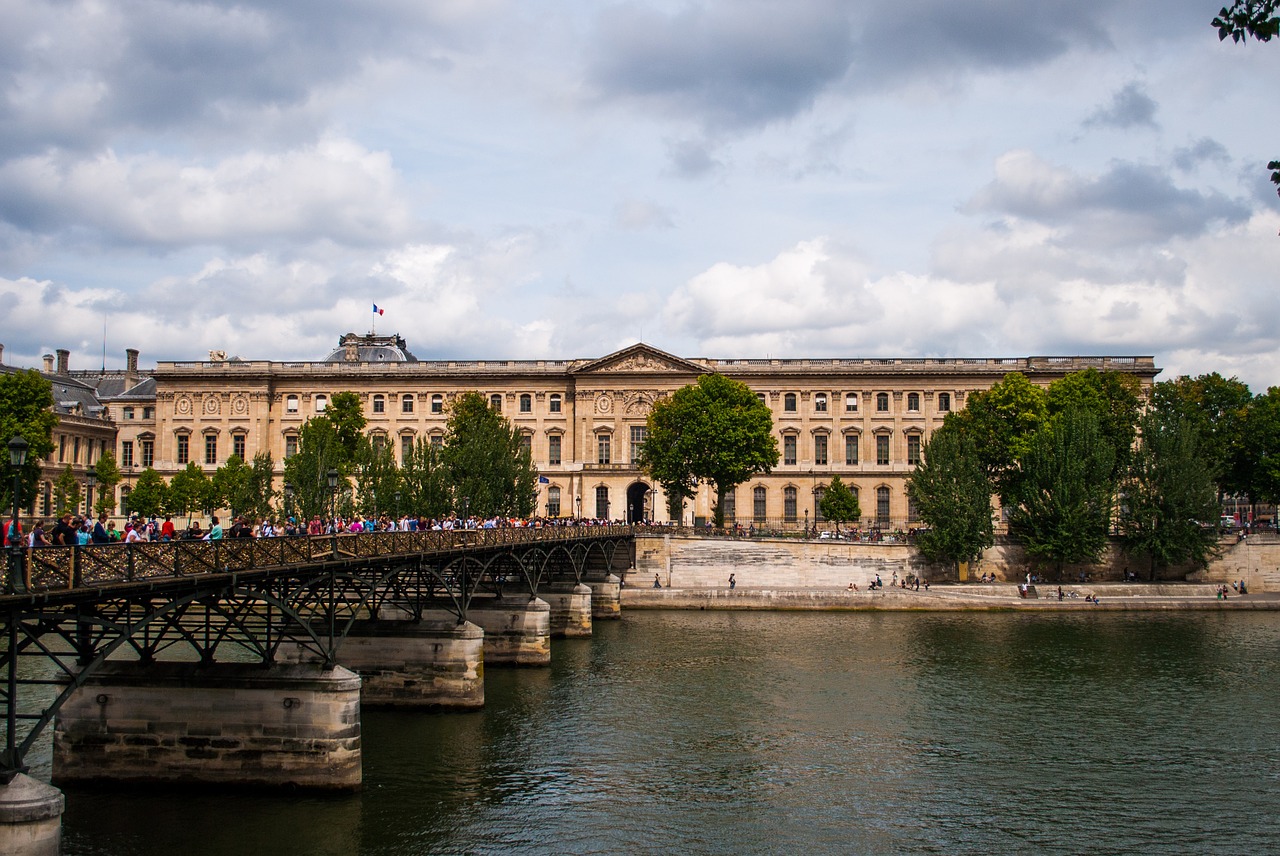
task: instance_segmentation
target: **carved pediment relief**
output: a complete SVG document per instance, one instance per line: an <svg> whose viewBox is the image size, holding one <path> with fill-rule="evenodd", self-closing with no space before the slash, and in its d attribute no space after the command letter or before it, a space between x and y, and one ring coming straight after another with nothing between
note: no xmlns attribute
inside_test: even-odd
<svg viewBox="0 0 1280 856"><path fill-rule="evenodd" d="M707 373L708 369L695 363L643 344L637 344L593 361L589 361L577 367L573 373L580 375L601 373L622 374L649 374L656 373L690 375Z"/></svg>

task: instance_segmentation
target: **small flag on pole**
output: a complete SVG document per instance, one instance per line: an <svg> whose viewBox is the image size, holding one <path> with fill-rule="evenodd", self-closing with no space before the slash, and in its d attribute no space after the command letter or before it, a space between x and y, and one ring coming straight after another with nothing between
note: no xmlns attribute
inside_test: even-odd
<svg viewBox="0 0 1280 856"><path fill-rule="evenodd" d="M378 308L376 304L373 304L373 313L380 315L384 314L384 310Z"/></svg>
<svg viewBox="0 0 1280 856"><path fill-rule="evenodd" d="M549 484L549 479L545 476L539 475L538 480L538 484Z"/></svg>

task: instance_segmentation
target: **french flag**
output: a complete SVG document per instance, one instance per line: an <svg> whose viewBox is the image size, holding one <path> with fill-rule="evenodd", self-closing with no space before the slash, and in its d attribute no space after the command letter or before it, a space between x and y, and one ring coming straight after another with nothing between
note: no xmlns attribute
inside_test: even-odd
<svg viewBox="0 0 1280 856"><path fill-rule="evenodd" d="M376 304L373 304L373 313L380 315L384 315L384 310L378 308Z"/></svg>

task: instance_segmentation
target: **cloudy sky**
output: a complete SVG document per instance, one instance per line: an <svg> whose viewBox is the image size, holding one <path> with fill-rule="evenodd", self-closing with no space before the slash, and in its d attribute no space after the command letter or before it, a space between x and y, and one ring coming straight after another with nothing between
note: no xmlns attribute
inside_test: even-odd
<svg viewBox="0 0 1280 856"><path fill-rule="evenodd" d="M1259 391L1280 383L1280 204L1264 164L1280 155L1280 45L1220 43L1210 22L1221 0L897 0L744 0L526 3L513 0L281 0L196 4L174 0L3 0L0 57L0 332L6 364L37 365L41 354L66 346L76 368L101 364L105 323L108 366L120 366L126 346L155 359L203 359L210 348L256 359L317 359L345 332L369 330L373 302L386 309L377 331L402 333L420 358L565 358L597 356L641 340L685 356L1007 356L1057 354L1154 354L1167 373L1235 374Z"/></svg>

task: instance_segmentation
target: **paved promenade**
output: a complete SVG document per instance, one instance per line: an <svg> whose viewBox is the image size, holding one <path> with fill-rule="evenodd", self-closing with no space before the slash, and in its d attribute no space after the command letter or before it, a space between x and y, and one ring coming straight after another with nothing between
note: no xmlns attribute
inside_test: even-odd
<svg viewBox="0 0 1280 856"><path fill-rule="evenodd" d="M1280 610L1280 591L1241 595L1229 589L1227 599L1218 598L1215 584L1191 583L1107 583L1062 585L1065 597L1059 601L1055 583L1035 586L1039 597L1021 597L1018 585L970 583L933 585L928 591L886 588L871 590L788 587L762 588L735 587L660 588L636 586L630 578L621 593L622 609L815 610L976 611L1039 610L1133 610L1152 611L1175 610ZM1097 596L1098 604L1086 600L1086 596Z"/></svg>

